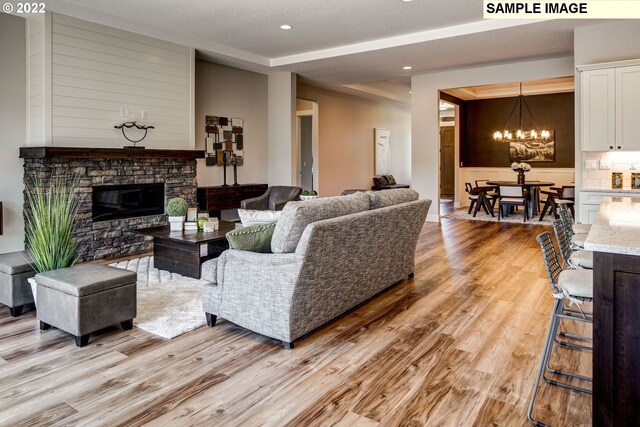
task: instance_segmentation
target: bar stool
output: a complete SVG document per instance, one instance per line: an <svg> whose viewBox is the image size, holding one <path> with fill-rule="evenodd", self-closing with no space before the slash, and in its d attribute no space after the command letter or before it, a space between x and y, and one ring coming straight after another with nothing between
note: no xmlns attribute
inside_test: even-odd
<svg viewBox="0 0 640 427"><path fill-rule="evenodd" d="M561 257L565 268L574 269L580 268L587 269L593 269L593 252L591 251L578 249L574 250L571 246L570 237L568 236L561 220L555 220L552 224L560 252Z"/></svg>
<svg viewBox="0 0 640 427"><path fill-rule="evenodd" d="M560 204L558 207L557 212L562 223L565 231L570 240L572 247L579 249L583 249L588 234L576 234L573 230L573 218L566 205Z"/></svg>
<svg viewBox="0 0 640 427"><path fill-rule="evenodd" d="M579 310L580 314L567 310L565 306L565 300L578 304L585 301L591 301L593 296L593 272L589 270L562 270L550 233L545 231L536 238L540 246L551 287L554 292L554 303L547 336L541 357L527 413L528 420L537 426L546 426L546 424L536 420L532 416L534 406L541 377L549 384L576 391L591 394L591 390L560 382L547 378L545 374L546 370L556 374L591 382L591 378L581 375L552 368L549 363L554 346L557 342L558 327L562 319L592 323L592 318ZM575 344L559 343L564 347L576 349L590 349L590 347ZM574 336L564 335L570 339Z"/></svg>

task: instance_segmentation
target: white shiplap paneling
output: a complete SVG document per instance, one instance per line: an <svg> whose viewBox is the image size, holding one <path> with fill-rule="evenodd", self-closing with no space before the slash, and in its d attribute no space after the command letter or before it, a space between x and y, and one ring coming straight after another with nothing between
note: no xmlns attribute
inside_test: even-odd
<svg viewBox="0 0 640 427"><path fill-rule="evenodd" d="M193 132L193 102L192 98L194 57L193 49L155 39L57 14L46 14L51 16L50 32L43 25L41 38L36 32L37 24L32 24L33 48L30 52L36 60L40 51L50 43L50 106L37 94L42 91L35 82L47 85L46 79L33 79L30 108L33 119L30 127L36 136L38 131L40 104L44 104L45 116L48 108L51 119L51 139L54 146L120 147L130 144L114 126L125 121L136 121L156 126L149 133L143 144L150 148L174 148L189 149L194 147ZM32 63L29 73L36 75L43 72ZM47 141L44 135L45 142L31 137L31 145L41 145ZM121 107L130 110L130 116L121 118ZM147 119L141 119L141 110L147 111ZM132 130L130 136L137 139L140 134Z"/></svg>
<svg viewBox="0 0 640 427"><path fill-rule="evenodd" d="M45 144L45 127L44 123L45 111L45 96L44 92L45 88L45 34L45 15L35 15L28 18L26 27L27 31L27 88L28 92L27 103L27 107L29 112L27 124L27 142L31 145L36 146Z"/></svg>

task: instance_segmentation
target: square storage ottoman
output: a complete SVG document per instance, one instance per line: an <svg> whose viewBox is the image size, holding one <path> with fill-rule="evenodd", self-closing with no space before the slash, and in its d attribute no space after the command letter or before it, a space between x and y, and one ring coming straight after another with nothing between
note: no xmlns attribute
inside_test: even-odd
<svg viewBox="0 0 640 427"><path fill-rule="evenodd" d="M33 303L34 301L30 285L27 280L36 274L31 265L32 260L28 252L24 251L0 254L0 303L9 307L11 315L15 317L21 314L25 304Z"/></svg>
<svg viewBox="0 0 640 427"><path fill-rule="evenodd" d="M131 329L136 315L136 273L112 267L94 264L82 264L73 267L36 274L37 288L37 315L42 331L54 326L75 336L76 345L81 347L87 344L90 334L113 324L120 323L124 329Z"/></svg>

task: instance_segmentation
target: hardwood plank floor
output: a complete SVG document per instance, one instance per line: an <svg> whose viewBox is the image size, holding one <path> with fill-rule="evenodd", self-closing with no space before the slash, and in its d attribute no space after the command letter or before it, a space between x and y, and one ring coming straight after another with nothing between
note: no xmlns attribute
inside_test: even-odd
<svg viewBox="0 0 640 427"><path fill-rule="evenodd" d="M539 226L445 219L441 224L425 223L417 248L415 278L403 282L296 343L294 351L283 350L279 342L251 333L221 319L215 328L204 327L168 341L136 328L125 332L116 326L92 337L89 346L76 349L72 337L58 330L40 331L33 310L14 320L5 308L0 308L0 425L47 425L136 426L140 425L397 426L527 426L526 411L552 305L552 297L535 237L546 228ZM549 425L590 425L591 397L542 384L534 415ZM560 348L552 362L590 376L591 355L587 353ZM566 324L561 327L568 332L591 334L589 327Z"/></svg>

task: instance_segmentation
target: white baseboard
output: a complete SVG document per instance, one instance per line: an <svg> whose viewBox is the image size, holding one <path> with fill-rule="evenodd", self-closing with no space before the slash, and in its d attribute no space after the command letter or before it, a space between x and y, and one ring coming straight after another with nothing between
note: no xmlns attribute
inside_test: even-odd
<svg viewBox="0 0 640 427"><path fill-rule="evenodd" d="M426 218L426 222L439 222L440 220L440 216L437 214L428 214Z"/></svg>

